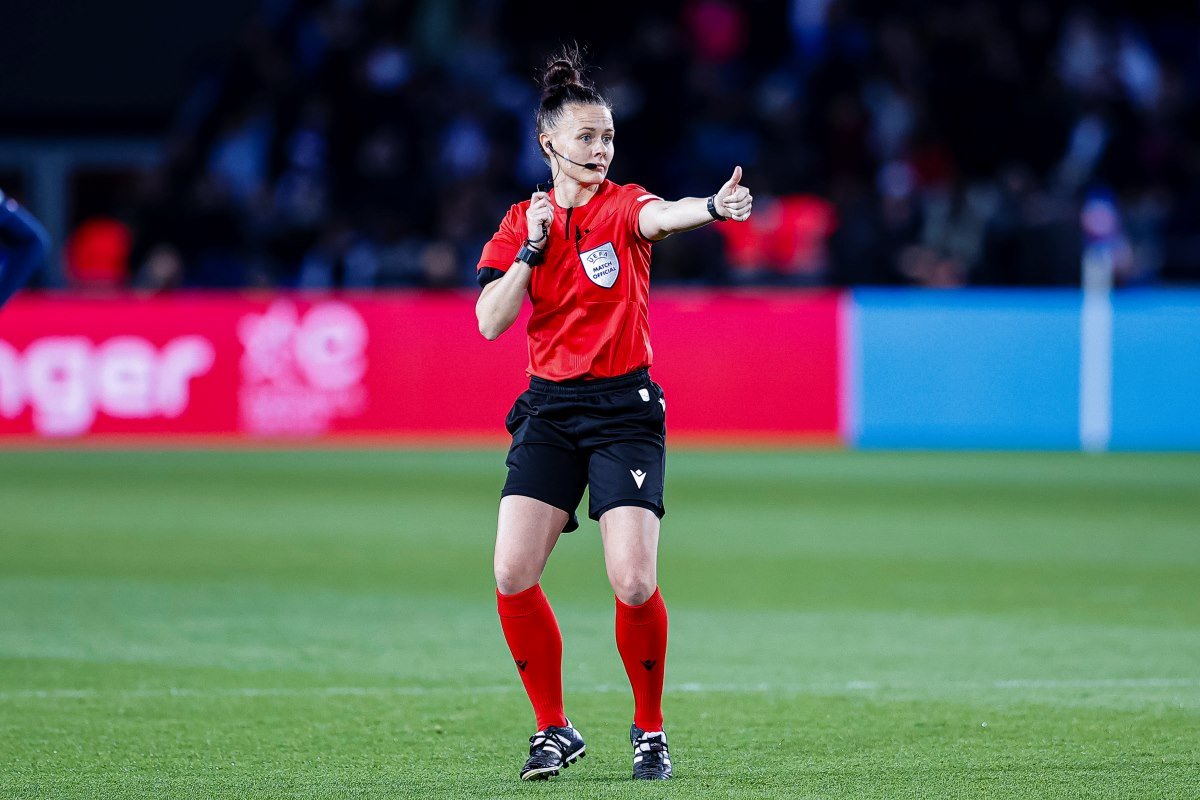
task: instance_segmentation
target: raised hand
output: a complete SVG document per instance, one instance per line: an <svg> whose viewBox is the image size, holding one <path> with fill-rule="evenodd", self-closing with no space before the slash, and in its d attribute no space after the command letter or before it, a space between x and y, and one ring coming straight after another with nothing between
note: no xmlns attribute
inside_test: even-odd
<svg viewBox="0 0 1200 800"><path fill-rule="evenodd" d="M535 192L531 197L531 202L526 214L528 230L527 237L532 244L540 249L545 247L547 232L553 218L553 210L548 193L542 192Z"/></svg>
<svg viewBox="0 0 1200 800"><path fill-rule="evenodd" d="M715 195L714 204L718 213L735 221L741 222L747 220L751 214L753 198L748 188L740 185L742 177L742 170L741 166L735 166L731 177Z"/></svg>

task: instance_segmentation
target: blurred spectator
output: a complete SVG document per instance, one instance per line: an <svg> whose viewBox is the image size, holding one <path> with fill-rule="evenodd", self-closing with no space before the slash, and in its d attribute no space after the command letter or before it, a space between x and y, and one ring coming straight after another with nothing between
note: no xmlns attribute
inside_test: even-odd
<svg viewBox="0 0 1200 800"><path fill-rule="evenodd" d="M1099 189L1111 195L1129 251L1119 279L1125 284L1200 279L1200 19L1104 3L1070 7L1044 0L882 3L875 0L677 0L653 4L614 0L603 19L568 8L551 21L525 1L279 0L248 24L223 72L201 82L180 111L168 161L146 183L133 224L134 283L152 290L190 286L447 287L472 285L475 256L513 195L531 191L547 173L532 145L533 66L568 31L576 31L602 67L594 77L613 100L617 127L642 147L617 150L615 181L632 175L663 196L695 195L739 162L761 202L750 227L717 226L694 240L660 244L655 281L748 284L1070 285L1079 283L1083 204Z"/></svg>
<svg viewBox="0 0 1200 800"><path fill-rule="evenodd" d="M814 195L795 195L777 198L766 196L757 200L754 214L746 225L724 225L717 228L726 241L726 254L737 283L761 283L786 285L816 285L828 282L829 256L826 244L837 225L836 211L829 201Z"/></svg>
<svg viewBox="0 0 1200 800"><path fill-rule="evenodd" d="M66 273L69 284L74 288L93 289L109 289L123 287L129 280L129 261L132 239L131 231L118 220L105 218L93 218L85 221L74 230L65 245L64 254Z"/></svg>
<svg viewBox="0 0 1200 800"><path fill-rule="evenodd" d="M50 244L50 237L40 222L13 198L8 196L0 188L0 308L4 305L14 293L22 287L29 278L42 264Z"/></svg>

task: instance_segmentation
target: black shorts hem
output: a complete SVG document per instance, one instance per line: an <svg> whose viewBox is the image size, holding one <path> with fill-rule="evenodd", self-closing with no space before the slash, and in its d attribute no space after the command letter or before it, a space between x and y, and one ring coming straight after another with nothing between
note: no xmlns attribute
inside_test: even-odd
<svg viewBox="0 0 1200 800"><path fill-rule="evenodd" d="M666 510L663 505L636 498L622 499L612 501L589 513L589 517L593 520L598 521L603 514L611 509L623 506L629 506L645 508L654 512L660 520L664 517Z"/></svg>
<svg viewBox="0 0 1200 800"><path fill-rule="evenodd" d="M520 488L506 488L501 491L501 498L508 496L521 496L537 500L567 513L569 518L562 531L564 533L569 533L579 529L579 522L577 514L571 509L563 508L561 501L544 496L540 496L535 492L527 491Z"/></svg>

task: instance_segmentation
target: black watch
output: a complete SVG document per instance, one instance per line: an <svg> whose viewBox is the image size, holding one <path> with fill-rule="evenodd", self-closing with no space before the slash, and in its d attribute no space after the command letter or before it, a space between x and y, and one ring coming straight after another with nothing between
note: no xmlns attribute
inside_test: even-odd
<svg viewBox="0 0 1200 800"><path fill-rule="evenodd" d="M542 262L544 255L542 251L531 247L527 239L517 254L515 259L525 263L532 267L536 266Z"/></svg>
<svg viewBox="0 0 1200 800"><path fill-rule="evenodd" d="M726 221L730 218L719 215L715 206L715 194L707 200L707 210L714 220L719 221Z"/></svg>

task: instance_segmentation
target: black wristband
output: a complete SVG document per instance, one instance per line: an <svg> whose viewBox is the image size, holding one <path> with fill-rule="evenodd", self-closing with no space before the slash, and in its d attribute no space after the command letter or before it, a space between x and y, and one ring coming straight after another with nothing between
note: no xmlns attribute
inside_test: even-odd
<svg viewBox="0 0 1200 800"><path fill-rule="evenodd" d="M527 240L516 255L515 259L523 262L532 267L536 266L543 261L543 252L530 246Z"/></svg>
<svg viewBox="0 0 1200 800"><path fill-rule="evenodd" d="M715 205L715 195L708 197L707 206L708 212L715 221L727 221L729 217L724 217L718 214Z"/></svg>

